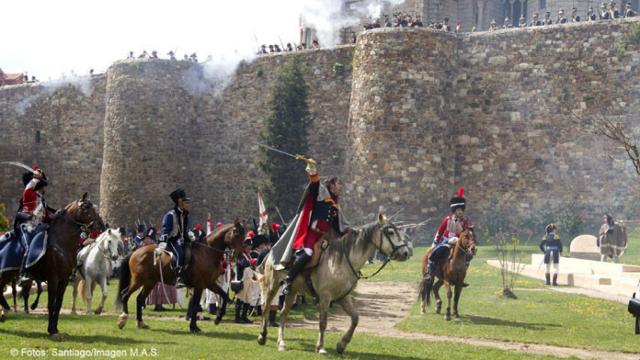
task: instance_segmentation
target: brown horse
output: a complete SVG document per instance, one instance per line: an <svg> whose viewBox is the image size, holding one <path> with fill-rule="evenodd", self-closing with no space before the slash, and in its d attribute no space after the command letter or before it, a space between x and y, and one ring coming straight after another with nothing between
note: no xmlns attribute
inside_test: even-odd
<svg viewBox="0 0 640 360"><path fill-rule="evenodd" d="M77 242L82 232L88 233L92 228L98 226L102 228L104 226L93 204L88 199L86 192L80 200L74 201L53 216L48 231L47 250L45 254L29 271L30 277L36 281L47 281L48 287L48 332L53 339L59 339L60 337L57 325L65 291L72 271L76 263ZM0 276L0 289L19 274L17 270L3 272ZM4 309L9 307L4 296L0 296L0 304L3 308L0 312L0 321L5 319Z"/></svg>
<svg viewBox="0 0 640 360"><path fill-rule="evenodd" d="M186 285L193 288L193 295L189 303L188 314L191 320L190 325L190 331L194 333L202 332L197 325L197 317L198 303L205 288L209 289L222 297L223 303L217 312L215 323L218 324L221 320L225 310L228 298L227 293L218 286L216 282L222 270L221 261L226 248L233 249L233 259L242 251L242 246L245 235L245 228L236 220L234 224L224 225L215 232L207 236L206 243L192 242L191 257L187 270ZM149 327L142 321L142 308L148 295L158 282L162 281L166 284L174 285L176 280L176 274L170 267L170 255L165 252L157 259L155 253L158 246L154 244L141 247L135 251L122 261L119 289L116 306L122 306L123 312L118 319L118 328L123 329L128 318L128 299L137 289L142 288L136 299L136 318L138 328L145 329Z"/></svg>
<svg viewBox="0 0 640 360"><path fill-rule="evenodd" d="M454 295L454 313L455 319L459 319L458 304L464 281L471 256L476 255L476 246L474 230L470 228L463 231L455 245L449 261L444 262L437 267L434 276L430 278L426 278L426 271L432 248L429 249L423 258L422 267L422 272L423 278L420 287L420 295L422 302L421 307L421 311L424 315L426 306L430 305L430 294L432 290L436 301L436 313L440 314L442 305L442 301L439 295L439 290L444 282L447 289L447 296L448 302L445 320L451 320L451 300L452 294L451 287L455 286ZM438 280L434 285L434 277L438 276Z"/></svg>

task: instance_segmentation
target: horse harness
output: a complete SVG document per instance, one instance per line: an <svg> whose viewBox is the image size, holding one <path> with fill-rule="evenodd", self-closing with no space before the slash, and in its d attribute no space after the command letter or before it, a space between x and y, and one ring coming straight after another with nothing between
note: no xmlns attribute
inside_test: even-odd
<svg viewBox="0 0 640 360"><path fill-rule="evenodd" d="M346 256L347 262L353 274L357 280L364 279L368 279L373 277L379 273L387 264L396 252L400 249L404 247L409 247L406 241L401 245L397 246L391 241L390 237L387 233L387 230L391 229L395 232L398 232L394 225L390 225L385 225L381 230L383 235L388 241L392 248L392 252L391 253L377 271L370 275L366 276L362 274L361 270L356 271L351 262L348 255ZM343 241L342 246L343 253L346 254L345 241ZM380 251L383 243L381 242L380 246L374 243Z"/></svg>

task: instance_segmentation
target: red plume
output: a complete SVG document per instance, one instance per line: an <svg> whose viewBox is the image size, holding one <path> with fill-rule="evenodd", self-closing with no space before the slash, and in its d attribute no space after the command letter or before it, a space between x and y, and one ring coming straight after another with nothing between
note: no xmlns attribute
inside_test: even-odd
<svg viewBox="0 0 640 360"><path fill-rule="evenodd" d="M464 188L462 187L460 187L458 191L458 197L461 198L463 197L464 193Z"/></svg>

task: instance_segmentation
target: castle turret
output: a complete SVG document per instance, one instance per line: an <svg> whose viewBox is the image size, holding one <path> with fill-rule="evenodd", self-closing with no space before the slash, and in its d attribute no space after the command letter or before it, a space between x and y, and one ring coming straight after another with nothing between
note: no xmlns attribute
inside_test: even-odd
<svg viewBox="0 0 640 360"><path fill-rule="evenodd" d="M454 172L454 157L449 149L452 124L451 110L447 105L453 89L448 79L456 65L455 53L458 39L448 34L432 32L424 29L397 31L381 29L362 34L358 39L355 51L349 127L349 147L346 168L348 178L346 191L350 209L359 217L370 217L381 205L390 208L403 209L404 217L418 219L432 213L447 203L448 189L452 189Z"/></svg>
<svg viewBox="0 0 640 360"><path fill-rule="evenodd" d="M172 205L168 194L179 186L184 187L188 193L198 166L188 163L189 156L198 150L192 147L198 113L193 98L185 88L185 75L190 73L200 65L188 62L163 60L139 61L119 61L108 69L106 97L107 101L104 128L104 146L101 181L101 213L106 222L120 226L131 225L138 220L158 225L163 212Z"/></svg>

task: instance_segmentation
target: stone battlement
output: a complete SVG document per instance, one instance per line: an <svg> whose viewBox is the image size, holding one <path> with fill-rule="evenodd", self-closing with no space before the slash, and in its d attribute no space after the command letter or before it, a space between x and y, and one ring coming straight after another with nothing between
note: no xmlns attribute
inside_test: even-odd
<svg viewBox="0 0 640 360"><path fill-rule="evenodd" d="M49 171L51 202L58 207L89 190L108 223L131 226L136 220L159 223L162 212L171 205L167 193L181 185L193 196L194 221L202 221L207 212L227 221L257 212L256 193L259 173L255 162L261 151L255 144L268 113L268 98L277 73L288 56L299 56L305 65L305 78L309 87L309 105L313 121L310 137L310 155L322 161L321 172L345 178L344 208L354 224L368 219L379 207L402 208L405 218L418 219L445 214L449 197L460 184L466 187L470 214L475 220L491 215L497 201L506 202L513 211L526 215L552 205L578 200L592 211L630 212L632 195L628 190L635 177L623 163L611 161L605 154L611 153L611 144L590 134L575 116L597 112L633 117L640 110L638 76L639 51L633 47L621 53L618 44L633 19L455 35L423 29L377 29L361 34L355 46L262 56L239 66L233 80L218 94L219 84L205 81L202 65L181 61L157 60L130 60L114 62L105 75L94 76L80 86L49 87L41 85L11 86L0 90L0 160L39 161ZM19 169L0 167L0 199L12 210L21 190Z"/></svg>

